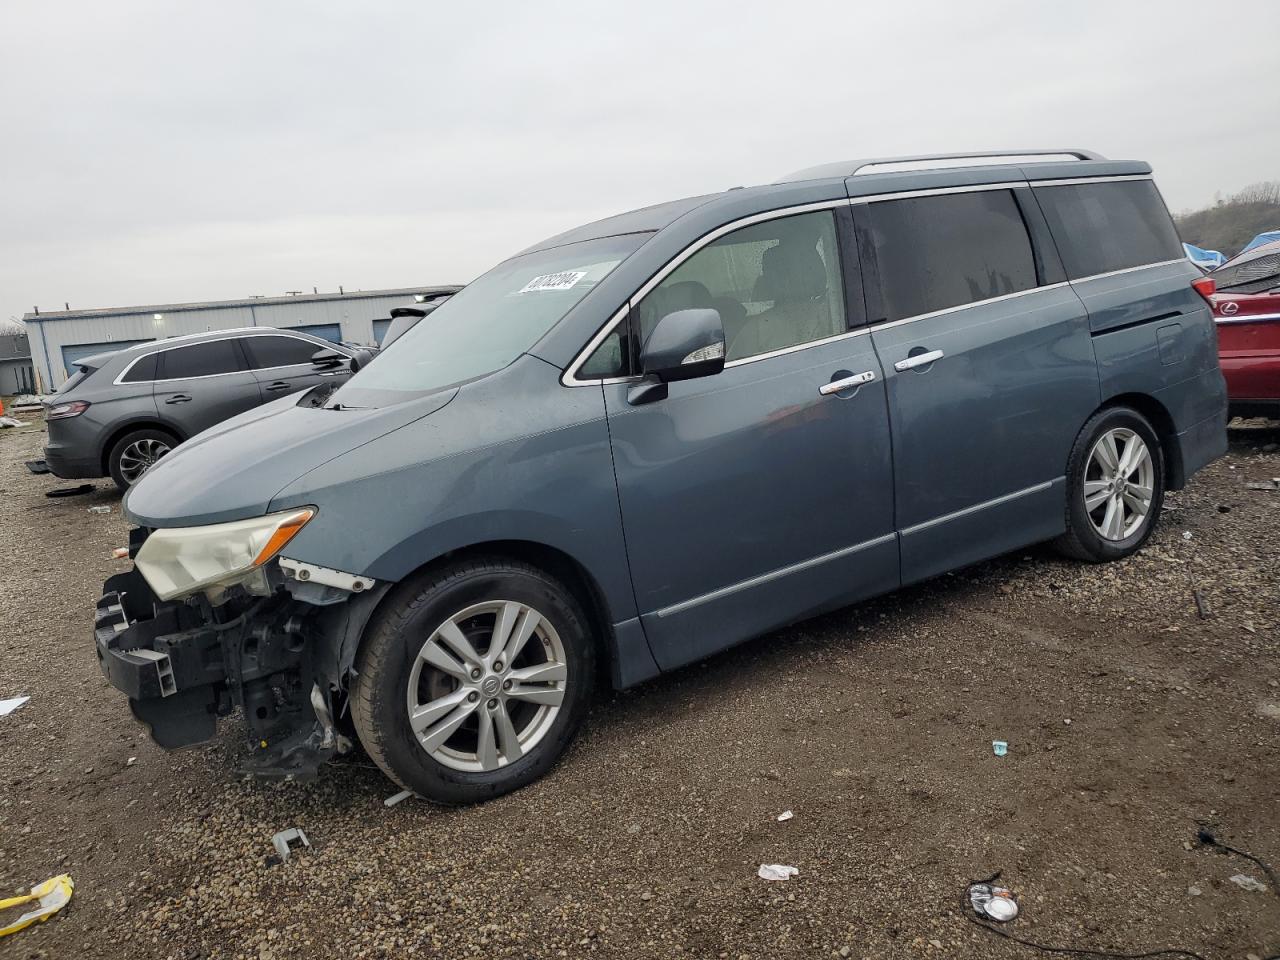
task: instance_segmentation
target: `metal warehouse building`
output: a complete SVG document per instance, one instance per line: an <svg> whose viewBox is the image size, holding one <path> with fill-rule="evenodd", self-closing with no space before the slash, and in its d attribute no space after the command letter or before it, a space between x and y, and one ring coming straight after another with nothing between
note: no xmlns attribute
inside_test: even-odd
<svg viewBox="0 0 1280 960"><path fill-rule="evenodd" d="M459 285L442 285L344 293L249 298L240 300L127 307L95 310L27 313L23 318L28 334L32 364L42 392L51 392L64 382L78 359L140 343L192 333L257 326L300 330L330 340L372 345L381 343L394 307L413 304L415 296L428 298L457 292Z"/></svg>

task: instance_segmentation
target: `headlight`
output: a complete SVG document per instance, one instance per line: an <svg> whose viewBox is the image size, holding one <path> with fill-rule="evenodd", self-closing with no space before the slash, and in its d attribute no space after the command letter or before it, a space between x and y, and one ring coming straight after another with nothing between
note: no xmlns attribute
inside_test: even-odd
<svg viewBox="0 0 1280 960"><path fill-rule="evenodd" d="M146 540L136 556L136 565L158 597L165 600L187 595L208 587L231 585L247 578L276 555L316 514L315 508L305 507L251 519L204 526L156 529Z"/></svg>

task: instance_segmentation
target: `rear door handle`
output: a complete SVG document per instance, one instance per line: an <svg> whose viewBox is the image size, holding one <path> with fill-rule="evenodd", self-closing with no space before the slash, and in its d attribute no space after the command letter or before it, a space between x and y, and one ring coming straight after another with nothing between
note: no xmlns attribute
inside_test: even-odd
<svg viewBox="0 0 1280 960"><path fill-rule="evenodd" d="M272 392L289 389L292 384L282 381L275 381L268 385L265 389Z"/></svg>
<svg viewBox="0 0 1280 960"><path fill-rule="evenodd" d="M864 372L819 386L819 393L824 396L832 395L873 381L877 378L873 370Z"/></svg>
<svg viewBox="0 0 1280 960"><path fill-rule="evenodd" d="M895 363L895 370L900 371L904 371L918 367L927 365L943 358L944 354L942 350L932 350L927 352L908 357Z"/></svg>
<svg viewBox="0 0 1280 960"><path fill-rule="evenodd" d="M192 400L191 396L182 394L178 394L170 397L164 401L167 404L174 404L188 402Z"/></svg>

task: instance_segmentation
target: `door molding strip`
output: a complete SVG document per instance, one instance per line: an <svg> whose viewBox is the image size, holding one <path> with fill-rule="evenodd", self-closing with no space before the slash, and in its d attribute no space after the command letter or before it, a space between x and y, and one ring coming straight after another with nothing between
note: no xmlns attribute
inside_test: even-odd
<svg viewBox="0 0 1280 960"><path fill-rule="evenodd" d="M1061 481L1065 481L1065 477L1059 477L976 504L948 514L942 515L900 530L901 535L905 537L953 520L1030 495L1048 490Z"/></svg>
<svg viewBox="0 0 1280 960"><path fill-rule="evenodd" d="M729 596L736 593L864 550L896 540L897 533L890 533L885 535L809 559L750 578L658 610L651 614L661 618L672 616L699 605Z"/></svg>

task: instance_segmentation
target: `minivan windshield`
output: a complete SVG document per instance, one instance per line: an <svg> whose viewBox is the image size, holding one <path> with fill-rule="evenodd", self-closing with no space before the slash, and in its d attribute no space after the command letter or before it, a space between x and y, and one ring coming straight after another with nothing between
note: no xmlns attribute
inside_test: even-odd
<svg viewBox="0 0 1280 960"><path fill-rule="evenodd" d="M328 406L364 407L379 406L405 398L397 394L426 392L487 374L507 366L536 342L616 266L649 238L648 232L593 239L514 257L495 267L457 293L413 327L333 395Z"/></svg>

